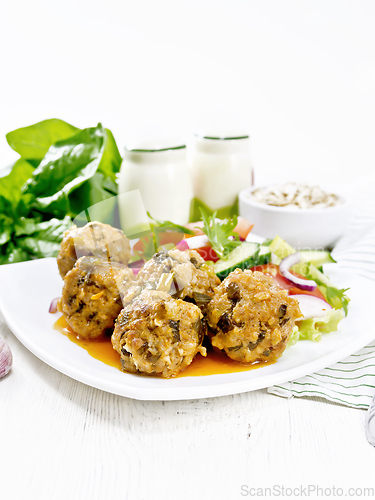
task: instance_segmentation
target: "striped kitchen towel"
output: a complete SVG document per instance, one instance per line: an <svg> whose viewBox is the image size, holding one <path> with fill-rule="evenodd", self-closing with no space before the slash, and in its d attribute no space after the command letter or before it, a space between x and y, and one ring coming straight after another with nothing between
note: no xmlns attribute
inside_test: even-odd
<svg viewBox="0 0 375 500"><path fill-rule="evenodd" d="M357 408L367 409L375 393L375 340L356 353L330 367L305 377L268 388L269 393L285 397L295 397L312 396L321 397L334 402ZM353 212L348 229L336 246L332 254L336 261L340 263L340 267L345 268L375 282L375 175L373 174L356 183L348 194L351 200Z"/></svg>
<svg viewBox="0 0 375 500"><path fill-rule="evenodd" d="M281 396L288 397L297 396L295 397L312 396L321 397L334 402L357 408L367 409L375 393L375 341L356 353L330 367L329 367L311 375L308 375L297 380L269 387L267 392Z"/></svg>

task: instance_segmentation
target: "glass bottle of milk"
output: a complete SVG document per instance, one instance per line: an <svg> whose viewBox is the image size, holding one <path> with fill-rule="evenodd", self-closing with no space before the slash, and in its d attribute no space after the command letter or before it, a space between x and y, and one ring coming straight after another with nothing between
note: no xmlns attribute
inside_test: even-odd
<svg viewBox="0 0 375 500"><path fill-rule="evenodd" d="M250 152L250 139L248 135L236 135L227 136L208 136L196 135L192 149L190 161L193 182L194 196L190 218L190 222L201 219L200 207L204 208L206 212L211 213L217 211L217 218L224 218L238 215L238 195L241 190L252 185L252 174L253 170Z"/></svg>

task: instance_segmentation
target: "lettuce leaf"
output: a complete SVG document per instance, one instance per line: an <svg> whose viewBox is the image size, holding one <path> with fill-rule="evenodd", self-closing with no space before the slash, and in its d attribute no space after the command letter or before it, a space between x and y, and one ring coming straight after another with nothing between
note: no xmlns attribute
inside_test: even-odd
<svg viewBox="0 0 375 500"><path fill-rule="evenodd" d="M300 333L299 334L299 329L297 325L296 324L293 328L292 333L287 344L287 347L290 347L296 344L296 343L299 339Z"/></svg>
<svg viewBox="0 0 375 500"><path fill-rule="evenodd" d="M299 340L309 340L317 342L321 341L322 334L326 334L335 331L337 331L339 322L343 319L344 315L341 310L331 309L324 317L314 318L298 321L296 326L288 342L288 346L292 346Z"/></svg>

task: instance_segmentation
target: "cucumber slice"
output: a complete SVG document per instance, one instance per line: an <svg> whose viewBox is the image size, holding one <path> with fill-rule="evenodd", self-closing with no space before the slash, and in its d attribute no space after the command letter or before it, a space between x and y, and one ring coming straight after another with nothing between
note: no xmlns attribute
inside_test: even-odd
<svg viewBox="0 0 375 500"><path fill-rule="evenodd" d="M291 254L296 252L296 250L282 239L281 237L277 236L276 236L270 244L269 247L272 253L274 253L278 258L283 259Z"/></svg>
<svg viewBox="0 0 375 500"><path fill-rule="evenodd" d="M310 250L301 250L300 253L301 257L304 262L309 262L313 264L314 266L318 267L324 264L329 263L334 263L336 262L332 257L329 251L319 250L314 251Z"/></svg>
<svg viewBox="0 0 375 500"><path fill-rule="evenodd" d="M260 248L259 244L250 242L243 242L242 244L231 251L225 259L221 259L214 264L214 269L217 276L222 280L231 272L237 268L244 270L253 267L257 265Z"/></svg>
<svg viewBox="0 0 375 500"><path fill-rule="evenodd" d="M269 247L270 246L267 246L261 245L257 260L257 264L255 265L262 265L267 264L271 262L271 257L272 253Z"/></svg>
<svg viewBox="0 0 375 500"><path fill-rule="evenodd" d="M330 252L323 250L300 250L301 258L303 262L309 262L318 267L326 263L333 263L337 262L331 256ZM277 235L271 243L270 243L269 247L274 254L281 259L286 257L291 254L297 251L281 238Z"/></svg>
<svg viewBox="0 0 375 500"><path fill-rule="evenodd" d="M326 287L334 287L333 283L331 281L328 277L328 276L316 268L314 264L310 266L309 265L307 271L309 275L310 275L312 280L316 281L318 285L320 284L325 286Z"/></svg>

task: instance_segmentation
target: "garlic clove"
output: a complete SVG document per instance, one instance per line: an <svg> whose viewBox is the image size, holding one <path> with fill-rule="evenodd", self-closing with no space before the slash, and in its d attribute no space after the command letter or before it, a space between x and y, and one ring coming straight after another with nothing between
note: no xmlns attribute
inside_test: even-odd
<svg viewBox="0 0 375 500"><path fill-rule="evenodd" d="M0 378L1 378L7 375L11 368L13 360L12 354L10 349L8 345L5 341L0 338Z"/></svg>

